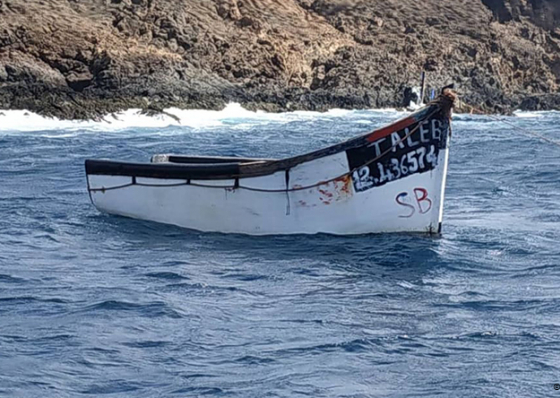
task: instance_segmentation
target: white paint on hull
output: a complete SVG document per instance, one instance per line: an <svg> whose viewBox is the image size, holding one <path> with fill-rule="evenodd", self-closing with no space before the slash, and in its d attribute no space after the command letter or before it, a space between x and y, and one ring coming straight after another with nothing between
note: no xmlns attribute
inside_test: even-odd
<svg viewBox="0 0 560 398"><path fill-rule="evenodd" d="M175 225L200 231L260 235L324 233L342 235L395 232L437 232L443 216L443 200L447 170L449 145L439 151L437 168L427 172L414 174L362 192L356 192L350 176L340 180L309 189L287 192L259 192L238 188L219 188L234 186L235 180L192 180L191 184L171 187L165 185L187 183L183 180L136 178L136 184L125 188L103 191L99 189L131 184L132 177L97 175L89 175L88 180L92 202L100 211L140 219ZM347 173L350 168L344 152L303 163L291 169L289 175L289 188L296 188L326 181ZM278 172L268 176L239 179L239 186L273 190L286 190L286 172ZM214 187L200 187L195 184Z"/></svg>

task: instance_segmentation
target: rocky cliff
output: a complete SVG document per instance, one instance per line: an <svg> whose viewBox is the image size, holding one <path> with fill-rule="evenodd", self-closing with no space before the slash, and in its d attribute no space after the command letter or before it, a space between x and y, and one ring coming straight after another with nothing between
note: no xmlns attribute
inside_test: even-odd
<svg viewBox="0 0 560 398"><path fill-rule="evenodd" d="M87 118L125 108L137 107L157 111L170 106L186 108L220 108L230 101L241 102L245 107L272 110L399 107L403 104L406 87L418 85L420 72L426 69L431 86L438 87L454 82L463 100L486 110L504 112L516 108L533 109L560 108L560 0L162 0L0 0L0 109L28 109L46 114L70 118Z"/></svg>

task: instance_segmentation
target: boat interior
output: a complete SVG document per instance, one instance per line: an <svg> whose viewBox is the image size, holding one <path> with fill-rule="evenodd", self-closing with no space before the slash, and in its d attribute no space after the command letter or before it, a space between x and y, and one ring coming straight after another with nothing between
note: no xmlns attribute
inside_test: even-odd
<svg viewBox="0 0 560 398"><path fill-rule="evenodd" d="M171 163L188 165L189 164L195 164L199 165L202 164L206 165L215 164L229 164L234 163L234 164L277 161L277 159L248 158L236 157L220 157L198 156L163 154L153 155L151 159L151 163Z"/></svg>

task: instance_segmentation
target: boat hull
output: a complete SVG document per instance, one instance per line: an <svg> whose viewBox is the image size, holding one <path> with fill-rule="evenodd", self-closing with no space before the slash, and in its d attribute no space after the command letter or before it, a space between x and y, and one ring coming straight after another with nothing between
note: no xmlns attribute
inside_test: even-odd
<svg viewBox="0 0 560 398"><path fill-rule="evenodd" d="M322 233L344 235L375 233L409 232L437 233L441 229L443 196L440 173L417 175L369 191L359 195L354 192L350 180L334 182L319 188L287 193L272 193L256 192L239 189L213 189L188 185L161 188L134 185L119 191L115 190L91 192L91 197L94 204L99 210L107 213L173 225L206 232L236 233L254 235L311 234ZM118 176L89 176L90 187L112 186L128 183L127 178ZM137 183L175 185L179 180L158 180L138 178ZM216 184L224 185L233 181L215 181ZM259 181L246 181L256 185Z"/></svg>
<svg viewBox="0 0 560 398"><path fill-rule="evenodd" d="M447 112L435 108L419 113L416 118L409 118L355 141L288 162L264 160L233 165L228 159L220 161L193 160L186 158L189 164L171 164L163 154L154 157L156 164L140 165L99 161L85 161L91 202L102 212L179 226L199 231L258 235L311 234L321 233L343 235L403 232L440 233L449 153L450 120Z"/></svg>

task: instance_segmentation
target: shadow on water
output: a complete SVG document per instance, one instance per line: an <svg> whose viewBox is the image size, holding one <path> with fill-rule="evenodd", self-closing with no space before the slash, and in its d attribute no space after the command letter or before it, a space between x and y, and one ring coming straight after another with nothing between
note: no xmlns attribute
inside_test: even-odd
<svg viewBox="0 0 560 398"><path fill-rule="evenodd" d="M335 271L362 275L367 274L380 276L389 275L403 279L417 279L430 270L433 264L441 263L439 256L440 237L417 234L375 234L355 236L339 236L323 234L316 235L270 236L253 236L234 234L204 233L175 226L130 219L124 217L99 214L91 217L91 225L95 232L110 235L119 240L126 246L132 245L147 250L167 253L163 256L176 258L194 251L205 253L210 252L225 260L242 258L244 262L290 262L307 268L320 267L328 267Z"/></svg>

